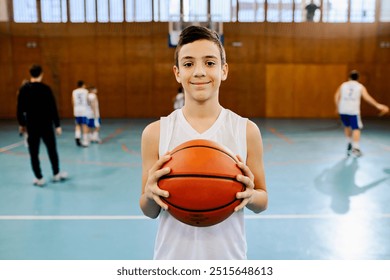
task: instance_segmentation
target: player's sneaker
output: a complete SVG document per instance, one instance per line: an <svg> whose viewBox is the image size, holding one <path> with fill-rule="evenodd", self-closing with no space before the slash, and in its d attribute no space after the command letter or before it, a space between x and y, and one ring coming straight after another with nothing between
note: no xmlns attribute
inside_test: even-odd
<svg viewBox="0 0 390 280"><path fill-rule="evenodd" d="M37 179L39 178L35 178L33 182L34 185L36 186L43 187L46 183L45 179L43 178Z"/></svg>
<svg viewBox="0 0 390 280"><path fill-rule="evenodd" d="M348 143L347 150L347 156L350 156L352 152L352 144L350 143Z"/></svg>
<svg viewBox="0 0 390 280"><path fill-rule="evenodd" d="M361 149L353 148L351 152L351 154L355 157L361 157L363 155L361 151L359 150Z"/></svg>
<svg viewBox="0 0 390 280"><path fill-rule="evenodd" d="M68 177L68 176L67 172L61 172L57 173L57 174L53 176L52 181L54 182L58 182L66 180Z"/></svg>

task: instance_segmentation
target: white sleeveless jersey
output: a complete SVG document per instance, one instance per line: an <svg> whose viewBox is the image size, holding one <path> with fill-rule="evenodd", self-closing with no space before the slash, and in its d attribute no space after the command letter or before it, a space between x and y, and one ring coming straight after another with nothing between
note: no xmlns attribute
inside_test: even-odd
<svg viewBox="0 0 390 280"><path fill-rule="evenodd" d="M87 96L87 101L86 114L85 114L87 118L91 119L96 118L100 118L99 106L97 98L97 96L95 93L90 92ZM96 113L95 111L96 115L95 116L92 107L94 102L95 102L96 109L95 107Z"/></svg>
<svg viewBox="0 0 390 280"><path fill-rule="evenodd" d="M341 85L340 90L340 99L338 105L338 110L340 114L355 115L360 115L360 109L361 95L363 87L363 85L356 81L352 80L345 82Z"/></svg>
<svg viewBox="0 0 390 280"><path fill-rule="evenodd" d="M88 90L84 88L78 88L74 90L73 89L72 96L74 104L74 116L77 117L85 117L88 104L87 103Z"/></svg>
<svg viewBox="0 0 390 280"><path fill-rule="evenodd" d="M196 227L185 224L177 220L166 211L162 210L159 217L159 225L155 244L154 259L182 259L186 260L193 259L246 259L246 239L244 219L244 211L242 210L233 214L226 220L216 225L208 227ZM215 122L207 131L200 133L193 129L186 120L180 108L168 116L160 119L160 134L159 153L160 157L182 143L194 139L208 139L219 143L227 147L235 154L241 156L244 162L246 162L247 151L246 140L246 133L247 119L241 117L229 110L223 109Z"/></svg>

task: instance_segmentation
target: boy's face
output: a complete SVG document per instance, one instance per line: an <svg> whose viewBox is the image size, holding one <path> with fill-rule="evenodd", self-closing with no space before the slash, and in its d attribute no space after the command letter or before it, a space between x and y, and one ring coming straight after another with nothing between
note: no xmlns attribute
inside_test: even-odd
<svg viewBox="0 0 390 280"><path fill-rule="evenodd" d="M174 73L177 81L181 84L189 98L197 99L197 101L205 101L213 97L218 99L218 93L221 82L227 79L228 69L227 64L221 65L221 55L218 46L213 42L206 40L199 40L182 46L178 54L178 67L174 65Z"/></svg>

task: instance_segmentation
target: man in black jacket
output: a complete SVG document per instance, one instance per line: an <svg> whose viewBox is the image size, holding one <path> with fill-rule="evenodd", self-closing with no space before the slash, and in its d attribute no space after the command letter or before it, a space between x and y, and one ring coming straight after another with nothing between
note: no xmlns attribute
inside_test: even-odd
<svg viewBox="0 0 390 280"><path fill-rule="evenodd" d="M42 139L47 148L47 150L51 164L53 173L53 182L63 181L67 178L66 172L60 172L58 155L56 145L55 131L60 136L62 132L60 125L60 121L54 97L51 88L42 82L43 76L43 71L41 65L33 65L30 69L31 80L23 85L19 90L17 109L17 117L19 124L19 133L27 132L28 136L28 145L32 168L35 175L34 185L41 186L45 185L45 181L42 174L40 166L39 155L40 140Z"/></svg>

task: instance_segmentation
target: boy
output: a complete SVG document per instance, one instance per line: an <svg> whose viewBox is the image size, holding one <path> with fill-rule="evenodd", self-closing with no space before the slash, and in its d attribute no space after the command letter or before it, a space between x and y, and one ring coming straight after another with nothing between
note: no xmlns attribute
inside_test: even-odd
<svg viewBox="0 0 390 280"><path fill-rule="evenodd" d="M77 87L72 93L72 99L73 109L75 120L75 137L76 145L82 147L86 147L89 145L88 136L88 130L86 113L87 107L87 101L88 91L84 82L85 81L79 80L77 83ZM81 134L83 134L83 139L81 142Z"/></svg>
<svg viewBox="0 0 390 280"><path fill-rule="evenodd" d="M56 140L54 130L54 126L57 135L62 135L62 129L60 126L60 121L56 104L51 88L42 82L43 76L43 71L41 65L33 65L30 69L31 80L20 87L18 98L17 109L17 117L19 124L19 132L28 134L27 138L31 164L35 177L33 184L42 188L46 183L43 177L40 165L39 154L40 141L42 139L47 149L52 168L53 174L52 182L56 182L64 180L68 177L66 172L60 172L59 163L59 159L56 144Z"/></svg>
<svg viewBox="0 0 390 280"><path fill-rule="evenodd" d="M99 104L97 94L98 91L96 87L91 87L90 86L87 100L88 102L87 112L87 116L88 120L87 123L89 129L90 137L90 141L93 143L101 143L101 138L100 140L99 134L101 123L99 107Z"/></svg>
<svg viewBox="0 0 390 280"><path fill-rule="evenodd" d="M260 213L266 209L268 200L266 188L262 155L263 151L261 134L257 126L252 122L222 107L219 102L219 89L221 81L226 80L228 72L224 49L219 39L218 34L206 28L197 26L190 26L182 31L175 53L175 64L173 69L176 80L183 87L186 101L184 107L173 112L168 116L148 125L143 131L141 147L142 155L142 193L140 199L140 207L145 215L152 218L160 217L159 226L155 246L154 259L246 259L246 242L243 207L246 207L256 213ZM196 138L200 138L212 140L226 146L240 158L238 165L245 175L237 176L237 180L246 185L246 191L237 193L237 199L244 199L228 219L216 225L208 227L193 227L180 222L171 216L167 210L167 205L163 203L160 197L168 197L169 193L160 189L157 183L160 177L169 173L169 168L161 168L163 164L170 159L169 151L181 143Z"/></svg>
<svg viewBox="0 0 390 280"><path fill-rule="evenodd" d="M348 141L347 150L347 156L352 155L356 157L362 156L359 143L360 142L361 130L363 126L360 115L360 102L362 98L368 103L376 108L380 111L380 115L386 114L389 110L387 106L379 103L371 97L366 89L362 84L358 82L359 76L358 71L354 70L350 72L349 81L344 82L337 90L334 97L336 106L342 122L344 126L344 133Z"/></svg>

